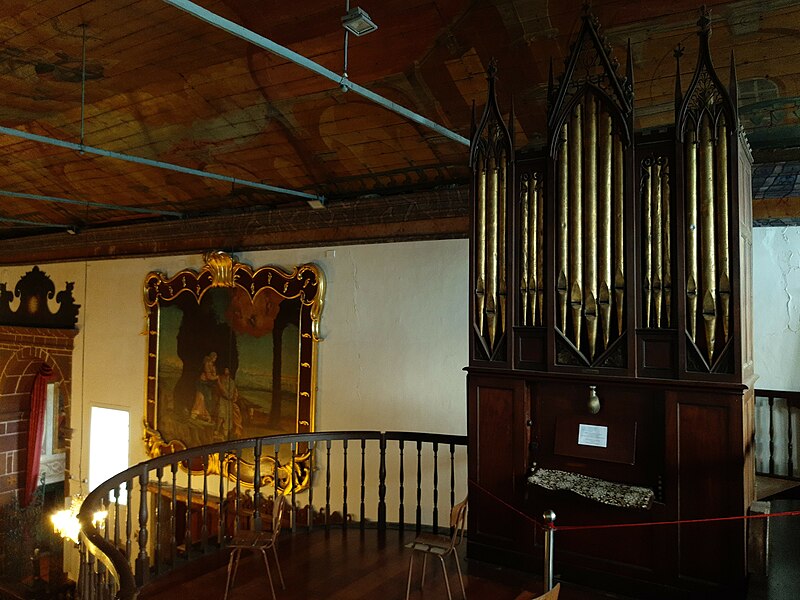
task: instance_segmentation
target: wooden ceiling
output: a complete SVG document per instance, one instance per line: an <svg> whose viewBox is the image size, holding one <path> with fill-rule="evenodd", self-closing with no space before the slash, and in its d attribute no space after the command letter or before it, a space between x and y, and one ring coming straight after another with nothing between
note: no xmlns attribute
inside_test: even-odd
<svg viewBox="0 0 800 600"><path fill-rule="evenodd" d="M0 262L24 262L195 250L215 246L231 249L305 243L457 235L466 233L467 147L385 108L159 0L6 0L0 23L0 127L243 180L231 183L120 160L0 132ZM508 108L513 95L517 147L536 148L545 140L545 96L550 60L558 74L580 23L581 3L575 0L359 0L380 28L371 34L348 40L349 79L467 138L473 102L480 108L486 97L485 71L492 57L498 59L500 100ZM784 173L794 172L800 140L800 4L791 0L736 0L705 3L712 9L714 63L726 82L732 49L736 55L741 118L759 160ZM676 44L685 45L684 86L695 64L697 0L663 2L595 1L592 7L621 63L630 39L634 66L636 126L649 129L667 125L672 119ZM201 0L201 6L341 74L344 67L343 1ZM258 182L326 197L326 208L311 208L303 198L256 189L247 182ZM78 201L69 203L7 195L28 194ZM181 216L127 211L123 207L174 212ZM800 214L790 192L783 212Z"/></svg>

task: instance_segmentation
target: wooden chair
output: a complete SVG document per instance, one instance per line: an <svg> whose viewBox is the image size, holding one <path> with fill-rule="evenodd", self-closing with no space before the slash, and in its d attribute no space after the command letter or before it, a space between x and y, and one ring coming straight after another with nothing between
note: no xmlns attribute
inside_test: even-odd
<svg viewBox="0 0 800 600"><path fill-rule="evenodd" d="M531 592L524 592L515 598L515 600L557 600L559 595L560 589L560 583L558 583L550 590L541 595L534 597Z"/></svg>
<svg viewBox="0 0 800 600"><path fill-rule="evenodd" d="M440 561L449 600L452 598L447 572L444 560L449 555L453 555L456 565L463 598L467 600L457 552L457 547L463 537L467 511L467 498L454 506L451 512L450 525L452 532L450 536L429 534L425 533L417 536L414 541L405 546L412 550L409 565L406 600L408 600L410 594L414 556L418 552L423 554L423 569L420 587L424 587L426 565L428 555L435 555Z"/></svg>
<svg viewBox="0 0 800 600"><path fill-rule="evenodd" d="M236 575L242 551L247 550L254 552L260 552L263 558L273 600L277 600L267 555L267 551L271 549L274 557L282 589L286 589L280 566L276 548L276 544L281 528L281 521L286 502L285 495L278 493L274 501L271 519L262 525L262 530L243 530L238 532L228 545L232 550L227 571L227 577L224 600L227 600L229 592L233 585Z"/></svg>

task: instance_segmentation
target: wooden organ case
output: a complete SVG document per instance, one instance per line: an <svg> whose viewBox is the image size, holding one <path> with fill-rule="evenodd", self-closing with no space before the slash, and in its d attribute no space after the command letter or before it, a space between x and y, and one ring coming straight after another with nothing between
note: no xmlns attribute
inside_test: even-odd
<svg viewBox="0 0 800 600"><path fill-rule="evenodd" d="M513 146L513 116L505 123L496 97L494 67L490 67L488 101L479 121L473 123L470 157L472 179L470 364L468 370L468 427L470 439L470 556L534 569L540 565L542 531L519 513L540 521L544 509L553 509L561 525L648 523L745 515L754 498L751 279L751 157L738 123L735 73L731 56L730 86L723 86L711 62L709 15L700 17L697 66L685 92L680 79L681 48L676 50L675 121L667 130L635 132L631 48L623 77L594 17L588 11L559 81L549 80L547 149L538 155L517 155ZM741 521L557 532L556 571L564 576L621 589L640 597L707 597L743 590L746 574L746 524ZM653 490L654 500L650 509L620 508L564 491L548 491L527 481L533 468L546 468Z"/></svg>

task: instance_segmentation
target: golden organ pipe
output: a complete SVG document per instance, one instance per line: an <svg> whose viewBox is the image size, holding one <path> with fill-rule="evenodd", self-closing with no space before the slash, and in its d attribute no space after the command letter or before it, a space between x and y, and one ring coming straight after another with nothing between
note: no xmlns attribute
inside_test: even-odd
<svg viewBox="0 0 800 600"><path fill-rule="evenodd" d="M558 153L558 240L557 259L558 263L557 288L559 300L559 324L561 332L566 335L566 331L568 296L568 246L569 236L568 225L569 213L568 192L569 186L568 182L569 166L568 161L569 127L567 123L562 126L562 138Z"/></svg>
<svg viewBox="0 0 800 600"><path fill-rule="evenodd" d="M624 167L622 142L618 135L614 135L614 156L613 177L614 199L614 255L615 265L614 284L618 329L619 334L623 331L625 283L624 248Z"/></svg>
<svg viewBox="0 0 800 600"><path fill-rule="evenodd" d="M543 325L544 299L544 223L544 193L542 179L536 176L535 194L537 211L536 240L537 255L536 264L536 283L537 299L536 306L537 310L534 316L534 323L538 325Z"/></svg>
<svg viewBox="0 0 800 600"><path fill-rule="evenodd" d="M697 143L695 130L690 130L688 134L685 146L686 154L685 168L686 174L686 201L687 221L686 242L687 256L687 327L689 336L692 341L696 341L696 328L698 285L697 227L698 223L697 190Z"/></svg>
<svg viewBox="0 0 800 600"><path fill-rule="evenodd" d="M521 217L521 283L521 291L522 325L528 325L528 302L530 285L529 272L529 263L528 265L530 251L529 238L529 219L528 214L529 192L529 184L527 178L523 178L520 185Z"/></svg>
<svg viewBox="0 0 800 600"><path fill-rule="evenodd" d="M530 236L529 240L530 248L530 258L528 262L529 297L530 299L529 304L531 308L531 324L536 325L536 319L538 295L537 292L539 285L537 269L537 264L540 259L538 253L538 232L537 228L538 224L538 183L535 178L530 181L531 187L531 193L527 199L530 204L528 212Z"/></svg>
<svg viewBox="0 0 800 600"><path fill-rule="evenodd" d="M486 277L486 170L485 157L481 151L477 157L478 171L477 198L476 249L476 300L475 309L479 335L484 336L485 287Z"/></svg>
<svg viewBox="0 0 800 600"><path fill-rule="evenodd" d="M597 253L598 249L597 236L597 125L597 111L595 99L592 95L587 94L585 98L584 151L584 226L586 242L583 246L584 252L584 272L585 276L583 297L590 361L595 356L598 326L597 319L598 315L597 298Z"/></svg>
<svg viewBox="0 0 800 600"><path fill-rule="evenodd" d="M727 139L727 128L722 115L718 130L718 139L716 151L716 178L717 188L716 203L718 219L717 226L719 282L719 292L721 303L724 341L727 342L729 335L729 318L731 287L730 283L728 209L729 205L727 167L728 162Z"/></svg>
<svg viewBox="0 0 800 600"><path fill-rule="evenodd" d="M602 332L603 348L607 347L610 339L611 291L612 282L611 277L611 218L612 192L611 173L612 169L611 156L611 116L603 110L600 118L598 150L599 154L598 222L599 229L598 240L599 266L598 300Z"/></svg>
<svg viewBox="0 0 800 600"><path fill-rule="evenodd" d="M651 325L652 287L652 249L653 245L652 236L653 223L652 222L652 188L653 166L648 159L646 162L646 182L643 188L643 214L645 215L644 224L644 244L643 269L645 277L644 284L644 310L645 314L644 325L648 329Z"/></svg>
<svg viewBox="0 0 800 600"><path fill-rule="evenodd" d="M583 256L582 255L582 182L583 175L581 134L582 130L582 116L581 105L577 104L573 110L569 131L569 164L570 168L569 187L569 243L570 279L569 284L570 294L569 298L572 316L574 337L573 342L580 351L581 341L581 329Z"/></svg>
<svg viewBox="0 0 800 600"><path fill-rule="evenodd" d="M661 186L662 194L662 220L663 224L662 231L663 244L662 255L662 291L664 299L666 328L671 326L671 293L672 289L671 274L671 216L670 201L669 164L666 159L662 159L662 165L661 172L662 182Z"/></svg>
<svg viewBox="0 0 800 600"><path fill-rule="evenodd" d="M654 324L656 328L660 328L661 324L662 296L662 277L661 273L662 265L662 215L661 210L662 206L661 173L661 169L659 161L655 161L653 165L653 176L651 180L653 187L652 203L653 213L653 232L654 238L652 262L653 272L652 282L653 288L653 300Z"/></svg>
<svg viewBox="0 0 800 600"><path fill-rule="evenodd" d="M507 179L507 158L505 152L501 150L499 160L498 207L498 290L499 304L497 317L500 336L505 332L507 297L506 238Z"/></svg>
<svg viewBox="0 0 800 600"><path fill-rule="evenodd" d="M487 237L487 257L486 310L490 350L494 350L494 346L497 327L497 280L498 258L498 241L497 237L498 223L498 170L494 154L490 154L488 166L487 204L487 218L488 222Z"/></svg>
<svg viewBox="0 0 800 600"><path fill-rule="evenodd" d="M716 283L715 278L716 272L715 223L714 198L713 147L710 122L707 116L701 120L699 158L701 228L702 302L702 310L705 328L707 351L709 362L713 361L716 323Z"/></svg>

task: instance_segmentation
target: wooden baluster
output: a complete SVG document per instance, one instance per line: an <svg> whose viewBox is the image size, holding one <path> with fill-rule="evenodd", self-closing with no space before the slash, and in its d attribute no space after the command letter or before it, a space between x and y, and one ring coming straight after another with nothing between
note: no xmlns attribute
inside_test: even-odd
<svg viewBox="0 0 800 600"><path fill-rule="evenodd" d="M417 501L416 512L416 532L417 534L421 533L422 518L421 499L422 473L421 460L422 442L417 440L417 482L416 497Z"/></svg>
<svg viewBox="0 0 800 600"><path fill-rule="evenodd" d="M794 477L793 454L793 437L792 414L792 407L789 399L787 399L787 404L788 446L788 457L787 474L790 478Z"/></svg>
<svg viewBox="0 0 800 600"><path fill-rule="evenodd" d="M433 442L434 461L433 484L433 530L434 534L438 534L438 460L438 442Z"/></svg>
<svg viewBox="0 0 800 600"><path fill-rule="evenodd" d="M155 537L154 560L154 572L157 577L159 573L162 557L161 540L162 535L161 530L162 504L162 486L163 468L159 466L156 470L157 484L157 491L155 507Z"/></svg>
<svg viewBox="0 0 800 600"><path fill-rule="evenodd" d="M254 479L253 483L254 487L254 496L253 500L254 504L253 519L253 523L252 528L257 531L262 531L261 514L261 504L260 500L261 486L261 473L260 471L261 463L262 443L260 439L256 441L254 452Z"/></svg>
<svg viewBox="0 0 800 600"><path fill-rule="evenodd" d="M241 508L240 502L241 498L241 449L236 449L236 470L235 493L234 505L235 503L234 513L233 536L236 536L239 532L240 528Z"/></svg>
<svg viewBox="0 0 800 600"><path fill-rule="evenodd" d="M768 397L769 415L769 475L774 475L774 440L773 436L774 434L773 417L774 399L773 395Z"/></svg>
<svg viewBox="0 0 800 600"><path fill-rule="evenodd" d="M308 501L307 510L307 528L308 532L311 532L313 528L313 482L311 473L313 473L312 469L315 456L316 441L309 441L308 448L309 461L308 465L309 471Z"/></svg>
<svg viewBox="0 0 800 600"><path fill-rule="evenodd" d="M386 436L382 432L380 439L380 452L379 475L379 490L378 513L378 523L379 531L385 531L386 527L386 504L385 500L386 496Z"/></svg>
<svg viewBox="0 0 800 600"><path fill-rule="evenodd" d="M149 568L149 559L147 551L148 541L148 530L147 525L148 521L147 490L148 468L144 466L139 477L140 494L139 509L139 528L138 541L139 551L135 570L137 585L141 586L148 582Z"/></svg>
<svg viewBox="0 0 800 600"><path fill-rule="evenodd" d="M450 452L450 514L452 514L452 511L455 505L455 469L454 465L455 449L455 444L451 442L449 446Z"/></svg>
<svg viewBox="0 0 800 600"><path fill-rule="evenodd" d="M202 521L201 526L201 547L202 553L206 553L208 549L208 540L209 536L208 519L208 463L209 455L204 454L202 458L203 474L203 484L201 516Z"/></svg>
<svg viewBox="0 0 800 600"><path fill-rule="evenodd" d="M343 443L343 501L342 524L342 528L345 529L347 525L347 498L348 494L347 475L347 460L348 440L344 438Z"/></svg>
<svg viewBox="0 0 800 600"><path fill-rule="evenodd" d="M132 497L133 479L126 481L126 496L127 500L126 511L126 557L131 565L133 565L132 542L133 537L132 532Z"/></svg>
<svg viewBox="0 0 800 600"><path fill-rule="evenodd" d="M365 469L365 457L366 439L362 438L360 442L361 452L360 488L360 529L363 531L365 523L365 478L366 474Z"/></svg>
<svg viewBox="0 0 800 600"><path fill-rule="evenodd" d="M297 443L293 441L290 445L291 451L291 470L290 474L291 496L291 503L292 507L291 516L291 529L293 534L296 533L297 528L296 501L296 482L295 477L296 461Z"/></svg>
<svg viewBox="0 0 800 600"><path fill-rule="evenodd" d="M224 454L221 450L218 454L218 462L220 466L220 470L218 492L219 503L217 529L217 544L220 549L223 543L226 532L225 514L227 508L224 485L228 475L225 471L227 463Z"/></svg>
<svg viewBox="0 0 800 600"><path fill-rule="evenodd" d="M331 441L329 438L326 442L326 500L324 520L324 525L327 531L329 526L330 504L330 490L331 474L330 465L331 445Z"/></svg>
<svg viewBox="0 0 800 600"><path fill-rule="evenodd" d="M176 562L177 554L177 547L178 543L177 536L177 478L178 464L174 461L171 465L172 480L171 485L171 504L170 527L170 564L174 566Z"/></svg>
<svg viewBox="0 0 800 600"><path fill-rule="evenodd" d="M193 542L191 529L192 495L192 481L191 458L187 462L187 496L185 514L184 516L185 528L184 544L186 557L188 558L190 554Z"/></svg>
<svg viewBox="0 0 800 600"><path fill-rule="evenodd" d="M276 505L277 500L277 496L279 492L278 481L279 483L279 445L274 445L273 466L273 510ZM293 476L291 473L287 485L292 485L293 481ZM292 513L294 513L294 506L292 502ZM294 518L292 514L291 521Z"/></svg>
<svg viewBox="0 0 800 600"><path fill-rule="evenodd" d="M405 529L404 506L404 444L405 440L401 439L399 442L400 464L399 475L399 514L398 516L400 532L403 533Z"/></svg>
<svg viewBox="0 0 800 600"><path fill-rule="evenodd" d="M119 500L120 496L120 488L118 487L113 489L114 499L114 510L115 514L114 523L114 541L113 543L115 548L119 548L120 544L120 530L119 526L120 520L120 510L119 508L120 504Z"/></svg>

